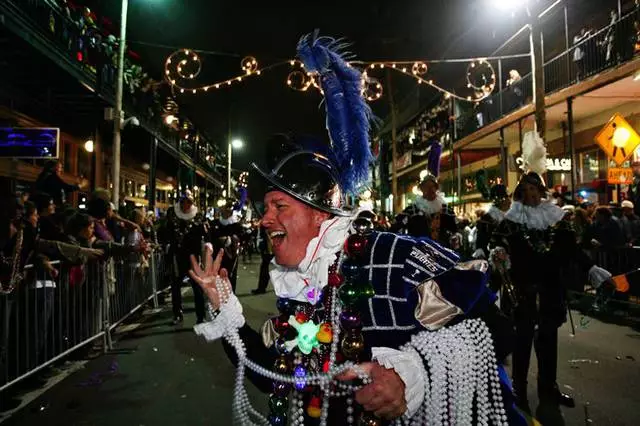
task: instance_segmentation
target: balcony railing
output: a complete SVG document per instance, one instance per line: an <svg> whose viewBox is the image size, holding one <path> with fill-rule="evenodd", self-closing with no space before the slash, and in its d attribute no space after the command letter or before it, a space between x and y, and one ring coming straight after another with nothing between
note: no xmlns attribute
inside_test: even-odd
<svg viewBox="0 0 640 426"><path fill-rule="evenodd" d="M640 53L640 27L636 24L640 19L640 13L634 10L612 24L592 34L588 34L570 48L544 64L544 84L545 94L550 94L571 86L592 76L631 60ZM533 87L532 74L529 73L516 83L486 98L474 107L462 104L458 105L461 110L456 119L456 136L460 139L509 114L532 102Z"/></svg>
<svg viewBox="0 0 640 426"><path fill-rule="evenodd" d="M109 104L115 104L115 87L117 55L117 39L90 17L84 16L81 6L74 10L54 0L33 0L27 1L5 0L0 2L0 11L17 23L13 30L20 26L21 36L29 41L73 76L93 88ZM196 159L193 155L189 156L179 149L181 141L179 133L163 124L163 108L165 96L161 93L162 82L155 81L148 77L137 63L136 59L130 53L125 60L125 75L123 108L128 115L134 115L139 119L142 126L161 140L164 148L192 166L198 166L213 175L217 174L210 160ZM35 39L40 43L34 44Z"/></svg>

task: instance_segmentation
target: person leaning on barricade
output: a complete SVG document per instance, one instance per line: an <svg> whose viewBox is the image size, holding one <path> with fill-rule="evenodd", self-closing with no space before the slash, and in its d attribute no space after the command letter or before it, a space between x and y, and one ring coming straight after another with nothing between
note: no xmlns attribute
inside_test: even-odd
<svg viewBox="0 0 640 426"><path fill-rule="evenodd" d="M85 263L90 260L97 259L103 255L103 251L98 249L86 248L79 247L58 241L53 241L39 238L37 232L37 211L33 203L27 202L23 206L14 198L6 200L8 208L5 210L6 214L0 220L1 235L0 240L0 276L3 292L11 291L23 278L23 272L24 266L36 253L55 257L69 263Z"/></svg>
<svg viewBox="0 0 640 426"><path fill-rule="evenodd" d="M148 252L148 246L142 238L137 245L127 245L118 243L108 240L103 240L96 237L95 232L95 220L89 215L82 213L76 213L69 221L66 230L68 237L68 242L76 246L97 249L104 253L104 257L123 257L133 253L144 253Z"/></svg>

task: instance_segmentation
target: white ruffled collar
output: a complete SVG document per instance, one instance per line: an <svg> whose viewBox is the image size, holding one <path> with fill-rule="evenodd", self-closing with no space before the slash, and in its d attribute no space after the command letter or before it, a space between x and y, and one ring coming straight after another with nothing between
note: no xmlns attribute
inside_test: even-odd
<svg viewBox="0 0 640 426"><path fill-rule="evenodd" d="M187 213L183 212L181 207L179 203L175 203L177 204L174 204L174 211L176 215L179 219L190 221L191 220L195 217L198 211L197 207L193 204Z"/></svg>
<svg viewBox="0 0 640 426"><path fill-rule="evenodd" d="M353 218L347 217L337 217L324 221L321 225L318 235L310 241L307 247L305 257L295 269L281 266L274 262L275 268L270 271L270 277L274 287L275 293L278 297L284 297L303 302L317 303L321 290L327 285L329 267L336 259L335 255L341 250L348 235Z"/></svg>
<svg viewBox="0 0 640 426"><path fill-rule="evenodd" d="M543 200L538 206L533 207L525 205L517 201L513 202L509 210L504 217L516 223L522 224L532 229L543 230L548 228L558 223L565 216L565 212L560 208L547 200Z"/></svg>
<svg viewBox="0 0 640 426"><path fill-rule="evenodd" d="M494 205L491 205L487 211L486 210L486 214L494 220L499 223L505 218L505 213Z"/></svg>
<svg viewBox="0 0 640 426"><path fill-rule="evenodd" d="M438 213L442 212L442 208L446 203L442 195L439 192L434 200L428 200L422 196L416 197L415 204L418 209L424 214L428 216Z"/></svg>

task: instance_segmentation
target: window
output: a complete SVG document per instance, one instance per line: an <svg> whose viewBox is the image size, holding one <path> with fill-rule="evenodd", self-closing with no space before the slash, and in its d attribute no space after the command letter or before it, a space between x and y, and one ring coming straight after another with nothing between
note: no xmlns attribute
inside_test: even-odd
<svg viewBox="0 0 640 426"><path fill-rule="evenodd" d="M599 152L600 151L596 150L585 152L580 154L580 167L578 171L579 179L580 183L590 182L595 180L599 178Z"/></svg>
<svg viewBox="0 0 640 426"><path fill-rule="evenodd" d="M72 153L73 145L70 143L64 143L63 156L62 160L64 165L64 172L67 173L72 173L71 166L72 168L72 157L73 159Z"/></svg>
<svg viewBox="0 0 640 426"><path fill-rule="evenodd" d="M136 187L136 197L141 198L146 198L146 188L147 190L146 184L137 184Z"/></svg>
<svg viewBox="0 0 640 426"><path fill-rule="evenodd" d="M135 186L134 182L130 180L125 180L125 186L124 184L125 190L125 195L131 197L135 196L134 192Z"/></svg>
<svg viewBox="0 0 640 426"><path fill-rule="evenodd" d="M78 161L77 160L78 168L78 175L79 175L85 178L91 178L92 154L87 152L85 149L77 149ZM65 163L65 172L67 166Z"/></svg>

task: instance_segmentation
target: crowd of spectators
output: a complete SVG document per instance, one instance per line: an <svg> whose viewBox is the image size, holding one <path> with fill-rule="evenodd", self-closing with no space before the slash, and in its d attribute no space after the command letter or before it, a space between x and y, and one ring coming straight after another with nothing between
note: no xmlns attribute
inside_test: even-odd
<svg viewBox="0 0 640 426"><path fill-rule="evenodd" d="M140 270L147 267L152 248L157 244L153 216L139 209L133 210L129 219L119 215L110 201L108 191L99 188L91 194L85 210L77 209L65 201L69 193L78 190L78 186L66 184L59 176L60 164L53 160L46 165L30 191L19 195L5 190L2 196L2 207L0 214L0 386L42 364L57 355L97 335L102 330L108 306L104 300L116 297L116 281L122 278L122 270L117 270L118 265L125 265L132 270ZM92 347L88 344L85 356L90 354ZM123 294L117 297L130 297Z"/></svg>

